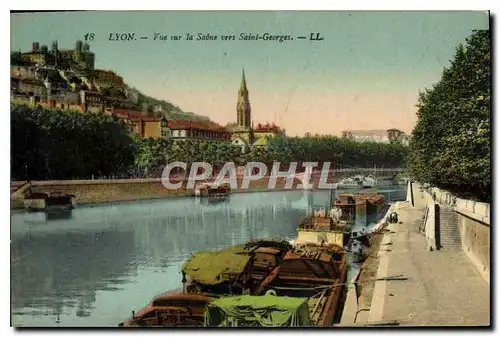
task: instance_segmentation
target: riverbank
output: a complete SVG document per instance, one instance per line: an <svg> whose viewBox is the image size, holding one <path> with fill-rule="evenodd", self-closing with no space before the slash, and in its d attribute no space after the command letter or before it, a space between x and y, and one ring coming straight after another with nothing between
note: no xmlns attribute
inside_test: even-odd
<svg viewBox="0 0 500 337"><path fill-rule="evenodd" d="M360 267L357 276L351 281L355 283L349 285L344 311L339 326L349 326L361 322L366 322L371 305L376 281L376 277L379 264L379 258L378 253L380 249L384 235L388 230L382 227L382 229L375 231L370 242L370 246L367 250L365 259ZM390 213L394 210L395 204L391 204L382 218L378 221L376 226L386 222Z"/></svg>
<svg viewBox="0 0 500 337"><path fill-rule="evenodd" d="M419 230L423 220L425 206L418 190L414 190L415 198L414 208L408 203L400 203L396 209L400 221L396 224L389 224L378 253L379 263L376 278L383 279L399 276L400 280L381 280L376 282L369 312L365 324L373 324L380 322L394 322L399 325L414 326L488 326L490 322L490 291L489 286L478 273L463 251L428 251L425 237Z"/></svg>
<svg viewBox="0 0 500 337"><path fill-rule="evenodd" d="M376 282L377 272L379 265L379 258L377 254L381 248L383 237L387 229L385 229L380 232L375 234L367 255L367 259L363 262L357 282L358 296L357 300L358 306L355 322L366 321L367 313L370 309ZM389 249L389 246L384 246L384 249Z"/></svg>
<svg viewBox="0 0 500 337"><path fill-rule="evenodd" d="M83 205L133 201L192 196L194 192L186 187L188 181L183 181L181 187L177 189L168 189L164 187L159 178L157 179L137 179L105 180L77 180L55 181L33 181L11 194L11 209L15 210L24 209L24 200L29 194L36 193L60 193L74 196L72 201L77 205ZM243 193L280 191L297 189L297 186L302 182L296 178L291 189L285 189L286 178L278 178L274 189L268 189L269 179L267 177L257 181L251 181L248 189L235 188L231 193ZM237 182L239 188L243 179L238 177Z"/></svg>

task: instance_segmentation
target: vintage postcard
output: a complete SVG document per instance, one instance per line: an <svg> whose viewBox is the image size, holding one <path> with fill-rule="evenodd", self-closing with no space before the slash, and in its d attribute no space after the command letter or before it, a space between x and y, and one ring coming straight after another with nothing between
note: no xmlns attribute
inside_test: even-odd
<svg viewBox="0 0 500 337"><path fill-rule="evenodd" d="M177 327L327 327L490 326L491 78L490 12L482 11L56 11L52 12L11 12L10 89L11 161L11 326L16 327Z"/></svg>

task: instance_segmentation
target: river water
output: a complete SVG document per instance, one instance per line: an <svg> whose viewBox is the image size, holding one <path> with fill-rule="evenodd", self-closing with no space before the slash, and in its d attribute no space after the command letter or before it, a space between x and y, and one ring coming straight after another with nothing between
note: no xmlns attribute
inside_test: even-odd
<svg viewBox="0 0 500 337"><path fill-rule="evenodd" d="M295 239L297 224L312 209L328 205L330 196L328 191L288 191L284 192L260 192L232 195L224 203L212 204L193 198L175 198L78 207L70 212L48 217L45 213L13 213L11 217L11 289L12 325L17 326L44 327L96 327L115 326L130 315L132 310L141 309L155 294L181 287L181 267L186 258L198 250L211 249L247 242L251 238L278 237L289 240ZM379 190L390 200L403 200L406 196L405 187L389 190ZM368 225L366 215L357 215L357 226L362 227Z"/></svg>

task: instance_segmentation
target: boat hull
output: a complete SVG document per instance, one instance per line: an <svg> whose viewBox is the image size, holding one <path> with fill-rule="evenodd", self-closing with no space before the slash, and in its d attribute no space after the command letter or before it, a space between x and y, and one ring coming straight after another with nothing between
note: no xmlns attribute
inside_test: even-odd
<svg viewBox="0 0 500 337"><path fill-rule="evenodd" d="M278 296L309 298L309 306L311 321L314 326L320 326L331 327L334 322L344 290L347 276L347 256L343 248L337 246L299 245L285 255L284 260L261 284L255 293L260 296L270 290L274 290Z"/></svg>
<svg viewBox="0 0 500 337"><path fill-rule="evenodd" d="M127 328L130 327L188 327L203 326L205 306L212 301L212 297L198 294L185 294L180 290L174 290L166 293L155 296L149 304L137 313L133 312L132 317L118 324L119 327Z"/></svg>
<svg viewBox="0 0 500 337"><path fill-rule="evenodd" d="M332 244L343 246L347 243L345 239L347 234L343 231L337 230L325 232L326 231L305 230L299 229L297 238L295 242L297 244Z"/></svg>

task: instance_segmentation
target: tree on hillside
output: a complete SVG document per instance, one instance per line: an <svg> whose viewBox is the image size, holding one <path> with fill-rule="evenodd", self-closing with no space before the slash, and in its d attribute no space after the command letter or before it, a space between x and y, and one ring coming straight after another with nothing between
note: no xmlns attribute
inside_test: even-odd
<svg viewBox="0 0 500 337"><path fill-rule="evenodd" d="M489 200L491 193L490 160L491 147L490 130L490 92L491 82L490 59L490 33L487 29L473 32L464 45L459 45L449 68L444 69L441 79L432 89L426 89L420 96L418 106L418 121L413 131L410 146L411 151L408 162L408 166L414 178L422 182L449 190L461 195L470 197L474 196L483 200Z"/></svg>
<svg viewBox="0 0 500 337"><path fill-rule="evenodd" d="M140 171L145 172L149 172L153 171L158 168L163 168L167 163L169 159L169 153L171 152L172 144L172 140L161 138L157 139L151 138L144 138L136 137L135 140L138 146L138 150L135 159L135 163Z"/></svg>
<svg viewBox="0 0 500 337"><path fill-rule="evenodd" d="M13 179L56 179L89 178L93 176L108 176L125 174L133 163L136 149L136 145L129 135L128 130L122 121L102 114L83 114L79 112L69 110L35 109L25 106L11 106L11 170Z"/></svg>
<svg viewBox="0 0 500 337"><path fill-rule="evenodd" d="M13 51L15 52L11 52L11 66L22 66L27 64L26 60L24 60L21 52L19 51Z"/></svg>

